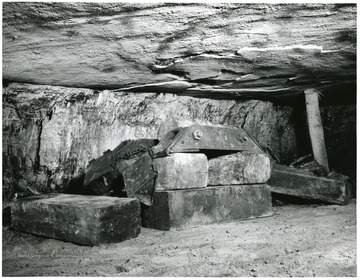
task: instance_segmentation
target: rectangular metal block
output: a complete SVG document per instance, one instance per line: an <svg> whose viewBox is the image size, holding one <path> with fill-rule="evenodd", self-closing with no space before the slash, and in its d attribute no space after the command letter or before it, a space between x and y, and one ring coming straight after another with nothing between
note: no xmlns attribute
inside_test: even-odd
<svg viewBox="0 0 360 280"><path fill-rule="evenodd" d="M172 190L179 189L202 188L206 188L208 181L208 162L205 154L197 153L175 153L165 157L159 158L155 158L153 162L157 172L157 176L155 184L155 190Z"/></svg>
<svg viewBox="0 0 360 280"><path fill-rule="evenodd" d="M130 198L121 198L102 196L93 196L62 194L56 194L54 193L24 198L14 201L11 205L11 226L17 230L84 245L98 245L104 243L109 243L120 242L124 240L138 236L140 232L140 204L138 200Z"/></svg>
<svg viewBox="0 0 360 280"><path fill-rule="evenodd" d="M250 184L259 184L267 182L271 174L271 166L270 159L267 154L261 153L255 153L239 152L237 153L231 154L209 159L209 180L208 185L227 185Z"/></svg>
<svg viewBox="0 0 360 280"><path fill-rule="evenodd" d="M277 164L272 172L271 179L267 182L271 187L272 192L289 195L301 197L309 199L316 199L338 204L345 204L349 203L351 196L351 185L345 180L336 180L324 177L317 176L308 171Z"/></svg>
<svg viewBox="0 0 360 280"><path fill-rule="evenodd" d="M265 184L257 185L239 185L211 187L200 189L177 190L167 191L157 191L154 195L154 201L152 206L146 206L142 205L142 226L163 230L168 230L172 228L184 228L208 224L262 217L270 216L273 214L270 187Z"/></svg>

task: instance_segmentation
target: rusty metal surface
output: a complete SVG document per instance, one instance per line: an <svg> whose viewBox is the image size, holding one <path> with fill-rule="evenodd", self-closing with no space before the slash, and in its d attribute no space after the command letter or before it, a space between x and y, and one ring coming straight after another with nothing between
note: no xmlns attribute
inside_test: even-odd
<svg viewBox="0 0 360 280"><path fill-rule="evenodd" d="M112 151L108 150L100 157L89 162L86 170L84 182L84 186L89 186L96 194L101 195L106 193L113 189L115 184L117 184L118 179L122 172L132 164L136 159L140 157L152 147L157 144L157 139L140 139L138 140L126 140L122 142Z"/></svg>
<svg viewBox="0 0 360 280"><path fill-rule="evenodd" d="M95 159L89 162L88 166L86 168L84 183L85 186L90 185L91 182L100 181L98 180L103 180L102 177L107 175L109 172L113 172L112 164L113 160L113 156L111 151L107 150L102 156L95 160ZM107 177L112 177L111 175Z"/></svg>
<svg viewBox="0 0 360 280"><path fill-rule="evenodd" d="M134 163L122 173L125 187L124 189L128 197L135 197L139 199L143 203L148 206L152 205L155 181L157 174L153 164L153 159L149 153L145 153Z"/></svg>
<svg viewBox="0 0 360 280"><path fill-rule="evenodd" d="M232 128L211 126L194 125L184 128L179 128L170 132L166 135L164 137L157 146L153 147L152 150L154 157L159 157L168 155L172 153L191 152L197 152L201 150L217 150L240 151L262 152L261 148L257 143L245 130L238 128Z"/></svg>
<svg viewBox="0 0 360 280"><path fill-rule="evenodd" d="M117 147L113 151L114 162L116 163L122 160L127 160L140 157L140 156L150 148L157 144L157 140L153 139L140 139L138 140L132 140L128 141L125 145L121 146L121 148Z"/></svg>

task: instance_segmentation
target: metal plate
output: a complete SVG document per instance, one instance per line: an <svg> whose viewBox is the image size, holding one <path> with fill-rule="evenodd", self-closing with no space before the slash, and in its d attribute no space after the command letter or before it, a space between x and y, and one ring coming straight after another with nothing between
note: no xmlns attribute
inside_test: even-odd
<svg viewBox="0 0 360 280"><path fill-rule="evenodd" d="M156 177L157 173L154 169L153 164L153 160L149 153L146 153L142 156L122 173L124 181L125 188L124 189L128 197L135 197L139 199L143 203L148 206L152 205L155 182Z"/></svg>
<svg viewBox="0 0 360 280"><path fill-rule="evenodd" d="M86 169L84 184L86 186L95 181L98 180L113 169L111 165L113 161L112 153L109 149L102 156L95 160L90 161Z"/></svg>
<svg viewBox="0 0 360 280"><path fill-rule="evenodd" d="M184 128L180 128L170 132L161 140L159 144L152 149L155 157L164 156L172 153L191 152L195 152L201 150L217 150L240 151L262 152L261 147L256 142L245 130L238 128L234 128L210 126L194 125Z"/></svg>
<svg viewBox="0 0 360 280"><path fill-rule="evenodd" d="M134 159L139 158L158 142L156 139L140 139L138 140L126 140L122 142L112 151L108 150L100 157L95 160L90 161L86 169L84 184L85 186L89 186L96 194L101 195L106 193L113 189L114 185L117 184L117 179L126 168L134 162Z"/></svg>
<svg viewBox="0 0 360 280"><path fill-rule="evenodd" d="M141 139L137 140L128 140L127 143L120 148L118 147L113 150L113 155L114 161L115 163L122 160L127 160L140 157L145 152L149 150L152 147L157 144L157 140L153 139Z"/></svg>

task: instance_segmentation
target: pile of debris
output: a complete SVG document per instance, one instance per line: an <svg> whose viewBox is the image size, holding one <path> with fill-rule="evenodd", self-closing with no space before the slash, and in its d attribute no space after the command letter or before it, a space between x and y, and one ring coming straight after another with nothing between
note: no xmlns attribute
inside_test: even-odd
<svg viewBox="0 0 360 280"><path fill-rule="evenodd" d="M119 242L139 235L141 226L164 230L189 227L213 223L269 216L273 215L271 191L289 192L284 184L294 186L289 193L300 194L295 184L290 183L292 175L298 181L298 175L293 172L283 180L283 170L277 164L272 172L275 163L271 156L261 148L253 138L243 129L218 126L191 125L170 131L159 141L155 139L126 140L112 151L108 150L100 157L89 162L84 174L73 180L76 184L69 184L68 194L48 194L20 199L13 202L11 208L11 219L12 227L19 230L85 245L96 245L104 243ZM271 178L271 188L267 183L272 173L276 175Z"/></svg>

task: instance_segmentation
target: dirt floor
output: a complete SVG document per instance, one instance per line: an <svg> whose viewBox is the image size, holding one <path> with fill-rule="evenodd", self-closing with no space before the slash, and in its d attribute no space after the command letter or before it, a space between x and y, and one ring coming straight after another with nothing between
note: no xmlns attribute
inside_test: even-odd
<svg viewBox="0 0 360 280"><path fill-rule="evenodd" d="M248 277L252 276L267 277L323 277L327 276L348 277L356 277L356 203L354 199L348 206L328 205L290 205L274 207L275 214L271 217L204 226L181 230L162 231L144 228L138 237L121 243L94 247L78 246L71 243L40 237L14 231L9 228L3 228L3 241L2 270L3 276L119 276L123 277L134 276L177 276Z"/></svg>

